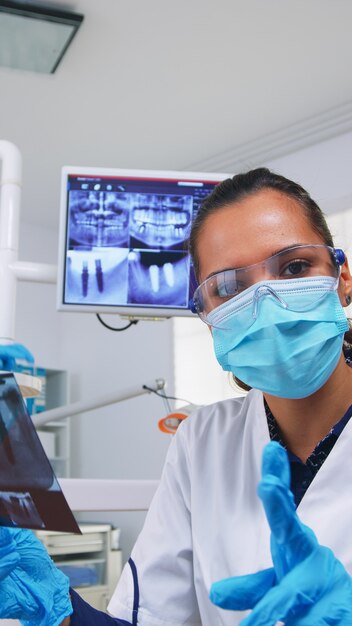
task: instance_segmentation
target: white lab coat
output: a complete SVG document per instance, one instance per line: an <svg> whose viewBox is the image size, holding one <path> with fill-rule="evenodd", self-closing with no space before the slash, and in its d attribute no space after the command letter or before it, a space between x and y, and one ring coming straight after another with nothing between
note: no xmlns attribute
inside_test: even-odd
<svg viewBox="0 0 352 626"><path fill-rule="evenodd" d="M211 583L226 577L254 572L272 565L269 544L270 531L256 489L260 479L262 450L269 438L262 393L253 389L246 397L227 400L200 409L181 425L170 446L160 485L151 505L144 527L132 552L139 583L138 625L143 626L179 626L183 625L222 626L236 626L247 613L221 610L213 605L208 598ZM300 519L315 531L320 543L329 546L352 575L352 420L350 420L304 496L298 508ZM132 622L132 611L137 605L131 566L127 564L108 608L112 615Z"/></svg>

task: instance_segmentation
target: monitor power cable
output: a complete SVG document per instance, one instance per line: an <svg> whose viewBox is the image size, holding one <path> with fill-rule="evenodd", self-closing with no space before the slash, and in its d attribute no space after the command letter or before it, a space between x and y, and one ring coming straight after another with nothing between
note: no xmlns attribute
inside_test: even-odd
<svg viewBox="0 0 352 626"><path fill-rule="evenodd" d="M129 329L132 325L136 325L137 324L139 320L131 320L126 326L120 327L113 327L107 324L101 317L99 313L97 313L96 316L101 324L106 328L109 330L118 332L123 331Z"/></svg>

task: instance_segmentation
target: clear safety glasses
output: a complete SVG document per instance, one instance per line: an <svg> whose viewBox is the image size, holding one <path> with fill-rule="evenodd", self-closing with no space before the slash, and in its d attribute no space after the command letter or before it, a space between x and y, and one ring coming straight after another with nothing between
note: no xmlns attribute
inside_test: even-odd
<svg viewBox="0 0 352 626"><path fill-rule="evenodd" d="M209 324L208 315L218 307L234 297L238 296L258 283L262 283L261 290L266 281L279 280L286 281L315 277L326 277L335 278L337 281L329 281L336 290L341 266L345 261L345 253L340 249L336 249L326 245L297 245L283 250L264 260L249 266L221 271L211 276L199 285L193 295L192 309L205 323ZM321 297L321 291L312 289L310 293L310 305ZM256 290L252 290L251 301L255 300ZM273 285L269 288L273 291Z"/></svg>

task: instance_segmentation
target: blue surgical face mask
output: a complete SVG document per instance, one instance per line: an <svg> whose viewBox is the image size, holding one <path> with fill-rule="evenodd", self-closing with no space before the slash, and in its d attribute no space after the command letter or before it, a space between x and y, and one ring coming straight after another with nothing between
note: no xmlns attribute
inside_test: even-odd
<svg viewBox="0 0 352 626"><path fill-rule="evenodd" d="M264 281L257 283L242 293L214 309L207 317L207 323L212 326L215 353L218 361L224 370L230 371L243 382L250 386L272 395L287 398L304 398L314 393L326 382L336 367L341 355L343 336L348 327L348 323L337 293L338 278L314 276L310 278Z"/></svg>

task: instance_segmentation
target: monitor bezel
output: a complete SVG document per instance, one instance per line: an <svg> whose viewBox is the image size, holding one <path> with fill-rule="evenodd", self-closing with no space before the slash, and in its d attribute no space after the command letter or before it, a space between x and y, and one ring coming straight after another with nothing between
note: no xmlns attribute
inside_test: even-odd
<svg viewBox="0 0 352 626"><path fill-rule="evenodd" d="M64 303L64 296L67 244L67 225L69 214L67 207L67 182L69 176L85 176L157 179L218 183L231 176L225 173L196 172L190 171L123 168L88 167L78 166L63 166L61 173L60 202L59 231L58 268L57 293L57 311L106 314L115 314L131 320L136 319L156 320L174 317L194 317L194 313L188 308L129 305L106 305L74 303Z"/></svg>

